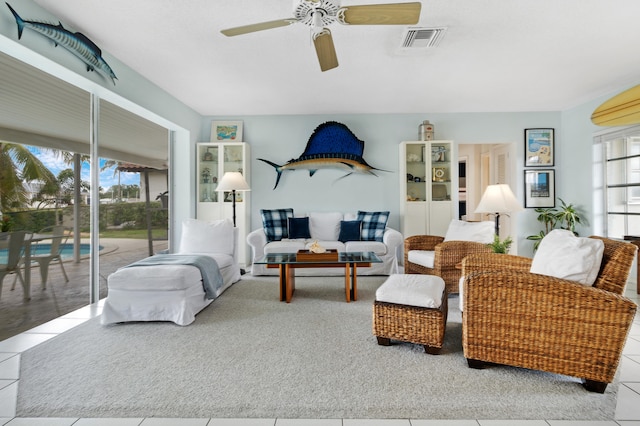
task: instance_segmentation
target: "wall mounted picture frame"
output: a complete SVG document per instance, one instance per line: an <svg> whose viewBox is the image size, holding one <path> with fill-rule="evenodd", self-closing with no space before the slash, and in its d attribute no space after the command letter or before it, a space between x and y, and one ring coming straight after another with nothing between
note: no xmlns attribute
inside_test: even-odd
<svg viewBox="0 0 640 426"><path fill-rule="evenodd" d="M531 128L529 129L525 129L524 135L525 149L525 167L546 167L554 165L554 128Z"/></svg>
<svg viewBox="0 0 640 426"><path fill-rule="evenodd" d="M212 121L210 142L243 142L243 121Z"/></svg>
<svg viewBox="0 0 640 426"><path fill-rule="evenodd" d="M551 169L525 170L524 183L525 181L525 208L551 208L555 207L555 170Z"/></svg>

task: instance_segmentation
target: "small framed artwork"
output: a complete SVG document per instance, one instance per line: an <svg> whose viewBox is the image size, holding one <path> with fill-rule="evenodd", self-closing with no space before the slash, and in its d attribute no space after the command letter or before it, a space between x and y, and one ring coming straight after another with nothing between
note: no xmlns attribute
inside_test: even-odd
<svg viewBox="0 0 640 426"><path fill-rule="evenodd" d="M554 128L536 128L534 129L525 129L525 167L535 167L554 166Z"/></svg>
<svg viewBox="0 0 640 426"><path fill-rule="evenodd" d="M544 170L525 170L525 208L551 208L555 207L555 170L551 169L546 169Z"/></svg>
<svg viewBox="0 0 640 426"><path fill-rule="evenodd" d="M243 121L213 121L212 124L210 142L239 142L243 141Z"/></svg>

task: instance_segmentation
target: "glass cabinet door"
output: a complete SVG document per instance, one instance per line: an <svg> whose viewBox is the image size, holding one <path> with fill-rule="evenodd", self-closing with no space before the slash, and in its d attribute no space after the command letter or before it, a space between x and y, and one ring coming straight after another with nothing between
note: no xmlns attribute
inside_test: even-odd
<svg viewBox="0 0 640 426"><path fill-rule="evenodd" d="M406 190L406 201L410 202L427 201L426 185L429 178L426 174L426 166L428 159L425 158L425 144L407 144L406 149L406 177L407 181Z"/></svg>
<svg viewBox="0 0 640 426"><path fill-rule="evenodd" d="M226 144L222 146L223 152L223 173L230 172L239 172L244 174L243 167L243 156L244 154L243 149L244 144ZM223 197L224 202L232 202L232 193L225 191ZM236 202L238 203L243 201L243 191L236 191Z"/></svg>
<svg viewBox="0 0 640 426"><path fill-rule="evenodd" d="M198 194L200 202L218 202L218 193L216 189L219 178L218 174L219 166L219 148L216 146L199 146L198 157L199 159L198 164L199 194Z"/></svg>
<svg viewBox="0 0 640 426"><path fill-rule="evenodd" d="M435 202L440 201L451 201L451 145L448 143L439 144L435 143L431 145L431 200Z"/></svg>

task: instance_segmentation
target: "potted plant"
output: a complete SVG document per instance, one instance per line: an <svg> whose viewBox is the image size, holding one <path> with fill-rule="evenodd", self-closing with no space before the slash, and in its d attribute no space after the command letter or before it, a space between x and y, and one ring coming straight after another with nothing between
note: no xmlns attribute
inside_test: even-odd
<svg viewBox="0 0 640 426"><path fill-rule="evenodd" d="M542 239L553 229L562 229L569 230L577 236L578 234L575 229L577 224L581 224L583 220L581 212L572 204L568 204L560 198L558 198L561 204L560 208L536 208L535 210L538 214L537 220L544 225L544 229L538 234L527 236L528 240L534 241L534 251L537 249Z"/></svg>
<svg viewBox="0 0 640 426"><path fill-rule="evenodd" d="M510 236L501 241L499 235L496 234L492 243L486 245L491 248L494 253L506 254L509 253L510 248L513 242Z"/></svg>

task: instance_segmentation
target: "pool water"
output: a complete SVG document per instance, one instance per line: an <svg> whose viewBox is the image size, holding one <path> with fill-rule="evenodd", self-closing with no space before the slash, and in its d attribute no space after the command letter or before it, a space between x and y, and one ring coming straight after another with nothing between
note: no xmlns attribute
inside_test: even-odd
<svg viewBox="0 0 640 426"><path fill-rule="evenodd" d="M40 244L36 245L34 244L31 249L31 255L44 254L50 253L51 244ZM61 255L63 260L73 258L73 244L69 243L61 244ZM88 255L90 252L90 244L84 243L80 245L80 255ZM8 253L8 249L0 249L0 263L7 263ZM103 247L99 245L100 251Z"/></svg>

